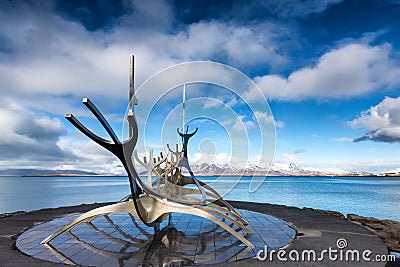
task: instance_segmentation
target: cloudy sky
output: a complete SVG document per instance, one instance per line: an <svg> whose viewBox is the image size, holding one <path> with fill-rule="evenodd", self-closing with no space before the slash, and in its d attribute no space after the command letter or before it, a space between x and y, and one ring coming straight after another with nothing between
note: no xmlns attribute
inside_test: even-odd
<svg viewBox="0 0 400 267"><path fill-rule="evenodd" d="M129 54L134 53L136 60L135 84L137 88L152 75L175 64L196 60L217 62L231 66L247 75L260 89L269 103L276 125L275 163L296 163L308 168L372 171L400 170L400 40L400 1L285 0L281 1L109 1L0 1L0 169L15 168L78 169L118 173L123 170L113 156L75 130L64 118L65 113L72 113L101 136L106 136L81 103L82 97L89 97L104 114L118 135L122 136L124 116L128 102ZM221 105L235 114L233 118L215 117L214 121L199 117L190 127L201 127L190 151L192 160L198 159L201 152L216 155L211 159L218 164L232 161L230 138L239 126L249 130L251 141L255 117L267 124L272 117L266 113L253 113L240 101L242 97L212 86L191 85L187 89L187 105L202 111ZM177 87L161 99L157 114L168 113L173 127L178 123L182 89ZM155 92L147 89L135 110L140 110L140 104ZM251 149L246 156L254 163L260 155ZM159 135L152 136L150 128L148 139L156 148ZM154 116L151 128L166 119Z"/></svg>

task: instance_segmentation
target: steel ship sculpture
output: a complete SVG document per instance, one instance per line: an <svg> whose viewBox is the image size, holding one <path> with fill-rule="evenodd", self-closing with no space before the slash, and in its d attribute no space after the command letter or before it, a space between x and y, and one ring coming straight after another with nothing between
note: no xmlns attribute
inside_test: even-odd
<svg viewBox="0 0 400 267"><path fill-rule="evenodd" d="M80 131L89 138L115 155L121 162L128 175L131 193L118 202L91 210L81 215L52 234L42 241L42 244L47 244L64 232L70 233L70 229L83 222L90 222L99 216L104 216L116 212L127 212L137 220L154 229L155 233L160 232L160 223L167 219L172 213L183 213L202 217L213 222L225 230L250 248L255 247L247 238L253 233L247 226L248 224L239 212L221 197L218 192L205 183L197 179L190 168L188 157L188 147L189 139L197 133L198 129L190 133L188 126L184 128L186 122L183 122L182 132L176 129L182 140L182 150L177 143L174 149L167 145L168 150L154 157L152 149L148 152L149 157L140 159L135 149L138 138L138 126L133 107L138 104L133 87L134 69L134 55L130 56L130 83L129 110L127 116L129 127L129 139L121 141L102 114L88 98L83 98L83 104L95 115L112 140L103 139L91 131L70 113L65 117ZM134 165L134 159L147 170L147 180L140 177ZM184 86L183 115L185 107L185 84ZM184 175L184 168L190 175Z"/></svg>

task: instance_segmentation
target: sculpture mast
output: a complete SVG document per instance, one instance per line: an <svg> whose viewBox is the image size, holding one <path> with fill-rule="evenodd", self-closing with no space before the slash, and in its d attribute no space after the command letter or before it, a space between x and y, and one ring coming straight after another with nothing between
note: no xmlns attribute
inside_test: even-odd
<svg viewBox="0 0 400 267"><path fill-rule="evenodd" d="M132 53L130 56L130 65L129 82L129 112L133 112L133 104L132 102L134 94L134 60L134 56Z"/></svg>
<svg viewBox="0 0 400 267"><path fill-rule="evenodd" d="M132 114L133 116L134 105L138 105L138 101L135 95L134 86L134 56L132 53L130 56L130 64L129 83L129 110L128 114ZM130 137L132 137L132 133L130 131L129 136Z"/></svg>
<svg viewBox="0 0 400 267"><path fill-rule="evenodd" d="M185 109L186 93L186 84L184 84L183 87L183 96L182 109L183 107L182 114L183 118L182 119L182 132L186 131L184 130L185 122Z"/></svg>

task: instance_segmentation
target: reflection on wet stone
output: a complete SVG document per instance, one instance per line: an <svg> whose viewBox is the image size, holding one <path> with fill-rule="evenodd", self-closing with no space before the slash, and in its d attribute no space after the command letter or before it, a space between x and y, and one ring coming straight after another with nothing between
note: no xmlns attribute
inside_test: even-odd
<svg viewBox="0 0 400 267"><path fill-rule="evenodd" d="M293 240L296 232L290 224L269 215L243 210L239 211L248 222L253 234L246 237L257 247L249 248L222 228L208 220L187 214L174 214L162 223L160 231L156 233L148 232L149 228L126 213L117 213L98 217L92 221L81 224L71 230L60 235L46 245L41 244L42 240L56 229L75 218L77 215L68 216L35 226L22 234L17 241L17 247L23 252L33 257L49 261L77 265L106 266L154 265L200 265L239 260L254 257L259 249L263 249L266 244L270 250L285 246ZM238 232L242 230L235 228Z"/></svg>

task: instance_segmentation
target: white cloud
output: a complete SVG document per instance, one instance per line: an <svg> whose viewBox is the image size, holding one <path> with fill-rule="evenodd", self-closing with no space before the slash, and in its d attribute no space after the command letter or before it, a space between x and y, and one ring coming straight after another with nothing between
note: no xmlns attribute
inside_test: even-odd
<svg viewBox="0 0 400 267"><path fill-rule="evenodd" d="M58 118L50 118L46 116L39 116L30 111L25 109L8 99L3 99L0 103L0 125L3 126L0 132L0 159L7 160L11 158L15 161L21 160L26 162L35 161L39 158L44 161L50 161L59 160L70 156L62 151L56 144L60 137L66 134L66 130L64 126Z"/></svg>
<svg viewBox="0 0 400 267"><path fill-rule="evenodd" d="M28 111L31 117L38 117L31 126L43 130L40 134L59 134L61 122L51 116L38 116L34 113L55 114L72 113L77 116L88 115L79 100L84 97L107 99L106 107L110 109L111 103L120 102L125 106L127 97L129 54L136 53L136 82L137 86L154 73L172 65L186 61L219 58L241 67L266 64L272 67L284 64L286 60L278 44L278 39L289 34L284 28L274 24L238 26L226 22L210 21L203 21L171 30L175 26L174 9L167 1L132 1L124 2L127 13L117 19L112 28L88 30L80 23L60 15L51 1L44 4L17 2L1 2L0 16L5 23L0 24L1 45L0 50L0 89L2 97L15 100ZM2 143L9 145L3 148L1 155L5 157L13 151L19 151L24 155L35 152L32 146L38 147L42 140L38 141L27 134L18 133L17 125L26 132L33 131L33 128L22 127L19 121L20 115L12 114L12 107L1 109L3 125L11 126L1 131ZM96 159L93 153L83 155L76 145L75 134L69 135L73 149L69 150L56 138L46 143L49 153L56 153L61 165L75 164L82 167L85 161L93 165ZM71 162L66 164L61 158L66 152ZM236 97L226 103L235 106ZM106 158L99 155L98 160L104 164ZM34 164L31 157L31 164L41 165L38 159ZM81 166L75 160L78 156L81 160ZM242 38L246 38L247 43L243 43ZM246 122L249 128L252 122ZM155 93L149 90L148 95ZM107 111L113 113L116 109ZM46 164L43 158L42 165Z"/></svg>
<svg viewBox="0 0 400 267"><path fill-rule="evenodd" d="M224 105L225 104L221 101L208 101L206 102L205 102L202 108L204 109L208 109L220 107Z"/></svg>
<svg viewBox="0 0 400 267"><path fill-rule="evenodd" d="M353 139L348 137L339 137L341 138L337 138L333 139L333 141L338 142L353 142Z"/></svg>
<svg viewBox="0 0 400 267"><path fill-rule="evenodd" d="M100 173L111 173L120 174L125 172L120 163L115 156L87 138L77 131L68 134L64 125L58 118L38 115L7 98L0 101L0 124L5 126L0 130L0 168L29 168L52 169L77 169L90 171L94 171Z"/></svg>
<svg viewBox="0 0 400 267"><path fill-rule="evenodd" d="M348 122L348 125L354 128L361 128L366 129L369 131L360 138L354 139L355 142L360 141L369 140L381 142L400 142L400 97L396 98L387 97L381 102L377 106L373 106L368 110L361 113L359 117L353 120Z"/></svg>
<svg viewBox="0 0 400 267"><path fill-rule="evenodd" d="M193 155L189 155L189 159L191 164L197 164L195 165L205 164L209 165L214 164L224 165L228 164L232 164L232 156L227 153L222 152L213 154L205 153L197 152L199 153L194 153Z"/></svg>
<svg viewBox="0 0 400 267"><path fill-rule="evenodd" d="M180 32L175 35L169 36L168 41L172 44L165 43L166 47L166 50L176 57L185 57L189 59L210 59L216 51L220 51L227 39L229 39L229 33L232 30L224 23L214 21L209 22L201 22L191 25L185 30Z"/></svg>
<svg viewBox="0 0 400 267"><path fill-rule="evenodd" d="M275 123L275 125L277 128L281 128L284 127L284 123L283 121L275 120L273 116L269 114L262 112L255 111L254 114L255 115L257 119L260 123L271 124Z"/></svg>
<svg viewBox="0 0 400 267"><path fill-rule="evenodd" d="M73 142L69 139L63 138L57 144L62 150L75 156L69 161L61 161L60 165L64 166L64 168L71 169L89 170L94 171L98 173L114 173L116 174L125 173L125 171L116 157L108 151L97 144L91 141L81 143L77 143ZM71 166L69 168L66 166Z"/></svg>
<svg viewBox="0 0 400 267"><path fill-rule="evenodd" d="M231 109L241 103L236 96L231 95L227 94L221 95L217 95L213 96L211 91L211 93L209 93L207 97L208 101L205 102L202 107L205 109L215 108L220 107L231 108Z"/></svg>
<svg viewBox="0 0 400 267"><path fill-rule="evenodd" d="M204 60L226 56L229 63L241 67L258 65L262 63L274 67L287 63L288 60L282 55L278 43L278 39L282 36L289 35L288 31L276 24L268 23L252 26L237 26L227 23L213 20L208 22L203 21L189 25L186 30L179 32L175 35L171 35L162 37L165 41L163 43L164 47L160 49L174 58L183 58L189 60Z"/></svg>
<svg viewBox="0 0 400 267"><path fill-rule="evenodd" d="M328 52L320 57L317 64L313 67L307 67L293 72L286 78L276 75L268 75L255 77L254 80L260 88L269 99L294 100L296 101L308 98L338 98L358 96L366 94L382 88L390 88L396 85L400 84L400 65L389 57L393 48L388 44L373 46L362 44L348 44L344 46ZM250 99L253 92L248 92Z"/></svg>
<svg viewBox="0 0 400 267"><path fill-rule="evenodd" d="M300 159L297 155L299 154L297 153L283 153L281 158L276 159L276 161L277 163L281 162L286 163L290 163L299 164L304 162L304 161Z"/></svg>
<svg viewBox="0 0 400 267"><path fill-rule="evenodd" d="M246 133L255 127L256 125L253 121L249 120L244 120L244 116L238 116L236 120L231 128L233 131L241 133L240 132L246 131Z"/></svg>
<svg viewBox="0 0 400 267"><path fill-rule="evenodd" d="M254 29L243 27L236 28L232 27L228 33L230 37L226 39L225 48L229 57L233 63L239 63L239 66L257 65L261 63L276 66L282 65L287 62L287 59L278 52L279 50L276 42L272 41L272 37L277 34L272 29L276 29L276 26L272 24L263 24L262 29Z"/></svg>
<svg viewBox="0 0 400 267"><path fill-rule="evenodd" d="M194 23L175 32L168 31L173 19L171 7L161 1L150 4L142 1L131 1L133 12L121 17L115 27L108 31L89 31L81 24L64 19L55 13L51 5L45 8L21 3L15 7L11 3L9 9L0 10L0 14L7 23L0 25L0 31L6 47L10 47L11 53L1 53L0 70L1 90L14 97L21 96L63 96L67 94L80 97L101 95L121 99L126 97L129 54L136 53L136 85L140 84L152 74L164 68L181 62L193 60L207 60L217 57L225 58L231 64L243 67L261 63L275 67L287 62L278 45L278 39L289 34L284 28L271 23L267 24L247 26L236 26L225 22L211 21ZM162 16L155 10L163 10Z"/></svg>

